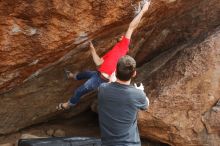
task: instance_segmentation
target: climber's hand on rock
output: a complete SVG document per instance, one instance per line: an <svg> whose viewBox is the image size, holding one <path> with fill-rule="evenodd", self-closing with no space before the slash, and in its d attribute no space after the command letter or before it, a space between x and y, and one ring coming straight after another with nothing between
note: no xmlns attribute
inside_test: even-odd
<svg viewBox="0 0 220 146"><path fill-rule="evenodd" d="M135 88L140 90L144 91L144 87L142 83L140 83L139 87L135 82L134 84Z"/></svg>
<svg viewBox="0 0 220 146"><path fill-rule="evenodd" d="M148 10L149 6L150 6L151 0L144 0L145 3L144 4L142 9L144 12Z"/></svg>
<svg viewBox="0 0 220 146"><path fill-rule="evenodd" d="M89 46L90 50L92 53L96 53L93 43L90 41L89 42Z"/></svg>
<svg viewBox="0 0 220 146"><path fill-rule="evenodd" d="M94 49L94 46L92 42L90 41L89 40L89 45L90 49Z"/></svg>

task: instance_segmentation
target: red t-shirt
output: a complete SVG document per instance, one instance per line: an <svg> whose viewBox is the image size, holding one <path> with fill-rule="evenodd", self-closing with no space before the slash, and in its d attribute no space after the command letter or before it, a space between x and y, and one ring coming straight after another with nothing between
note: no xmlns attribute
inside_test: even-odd
<svg viewBox="0 0 220 146"><path fill-rule="evenodd" d="M122 57L126 55L129 49L129 46L130 40L123 36L122 40L115 45L112 50L111 50L102 57L104 60L104 61L100 67L99 70L101 72L103 72L109 75L109 76L115 71L118 60Z"/></svg>

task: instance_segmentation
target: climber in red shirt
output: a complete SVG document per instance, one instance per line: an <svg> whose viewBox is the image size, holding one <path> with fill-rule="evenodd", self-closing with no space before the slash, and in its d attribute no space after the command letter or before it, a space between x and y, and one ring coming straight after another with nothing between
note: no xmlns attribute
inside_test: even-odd
<svg viewBox="0 0 220 146"><path fill-rule="evenodd" d="M139 4L139 10L140 10L136 17L132 20L126 33L116 45L107 53L101 58L97 55L96 51L92 43L90 41L90 50L94 61L97 66L99 66L98 71L89 71L83 72L76 74L75 75L70 72L67 73L68 77L70 78L74 78L77 80L88 79L85 83L75 90L73 97L71 97L69 101L64 103L60 103L57 107L58 110L63 109L67 109L71 107L71 106L75 106L79 101L81 96L85 95L85 94L98 88L101 83L108 82L114 82L115 80L115 72L116 66L118 61L121 57L126 55L129 49L130 38L131 38L133 32L137 27L141 19L144 14L148 9L150 4L150 0L144 0L144 4L141 10L141 4Z"/></svg>

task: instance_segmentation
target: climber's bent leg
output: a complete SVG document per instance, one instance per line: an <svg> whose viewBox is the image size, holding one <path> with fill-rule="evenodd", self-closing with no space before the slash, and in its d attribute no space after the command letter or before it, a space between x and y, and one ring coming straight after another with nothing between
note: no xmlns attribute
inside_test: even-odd
<svg viewBox="0 0 220 146"><path fill-rule="evenodd" d="M95 72L90 78L90 79L85 82L85 83L75 90L74 96L70 98L72 99L69 100L69 105L72 106L76 105L79 101L81 96L85 95L85 94L90 92L98 88L101 83L105 82L105 81L101 79L98 72Z"/></svg>
<svg viewBox="0 0 220 146"><path fill-rule="evenodd" d="M98 72L94 71L83 71L85 72L81 72L77 73L75 79L76 77L76 81L77 80L89 79L90 78Z"/></svg>

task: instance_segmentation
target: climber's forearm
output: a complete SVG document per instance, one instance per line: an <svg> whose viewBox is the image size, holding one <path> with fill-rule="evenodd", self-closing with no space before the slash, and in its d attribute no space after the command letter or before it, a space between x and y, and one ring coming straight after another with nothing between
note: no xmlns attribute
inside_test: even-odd
<svg viewBox="0 0 220 146"><path fill-rule="evenodd" d="M150 4L150 0L149 2L146 2L144 6L143 7L143 8L139 13L132 21L130 24L125 36L126 38L130 39L134 30L137 28L139 23L140 23L141 19L143 16L145 12L147 12L148 9Z"/></svg>
<svg viewBox="0 0 220 146"><path fill-rule="evenodd" d="M125 36L126 38L130 39L134 30L136 29L144 13L142 12L140 12L133 20L130 24Z"/></svg>
<svg viewBox="0 0 220 146"><path fill-rule="evenodd" d="M141 20L142 16L143 18L144 12L145 11L141 11L132 21L129 26L129 29L133 30L136 29Z"/></svg>
<svg viewBox="0 0 220 146"><path fill-rule="evenodd" d="M90 41L89 43L90 51L92 55L93 60L96 65L96 66L100 66L104 61L103 59L98 56L98 54L97 54L92 42Z"/></svg>
<svg viewBox="0 0 220 146"><path fill-rule="evenodd" d="M91 48L91 53L93 58L94 64L95 62L96 66L100 66L104 61L102 57L101 59L97 54L95 50L95 48Z"/></svg>

